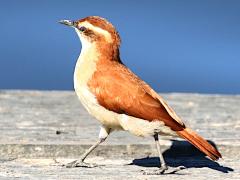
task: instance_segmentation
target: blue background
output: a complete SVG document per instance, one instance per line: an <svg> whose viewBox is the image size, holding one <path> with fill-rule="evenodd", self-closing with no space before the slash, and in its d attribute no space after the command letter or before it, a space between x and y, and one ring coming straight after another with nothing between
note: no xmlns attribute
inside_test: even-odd
<svg viewBox="0 0 240 180"><path fill-rule="evenodd" d="M80 51L81 45L77 36L73 29L65 27L56 22L61 19L77 19L92 15L103 16L112 22L117 28L122 38L121 55L123 62L127 65L138 75L160 92L189 92L233 94L240 93L240 0L172 0L152 1L148 0L136 1L106 1L87 1L71 0L67 1L53 0L43 0L39 1L29 0L0 0L0 89L29 89L64 90L73 89L73 72L75 63Z"/></svg>

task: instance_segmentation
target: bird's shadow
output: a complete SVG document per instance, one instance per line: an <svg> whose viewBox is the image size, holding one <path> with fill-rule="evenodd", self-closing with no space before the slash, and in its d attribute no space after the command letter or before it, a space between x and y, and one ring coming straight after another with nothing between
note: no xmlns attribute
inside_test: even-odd
<svg viewBox="0 0 240 180"><path fill-rule="evenodd" d="M163 152L163 155L168 166L173 167L184 166L187 168L200 168L207 167L211 169L225 173L227 173L235 170L229 167L222 166L218 163L209 159L201 152L189 143L186 141L181 141L173 140L173 142L170 148ZM145 157L147 158L135 159L128 165L135 165L145 167L159 167L159 158L157 157ZM215 147L217 146L211 141L207 141L211 144Z"/></svg>

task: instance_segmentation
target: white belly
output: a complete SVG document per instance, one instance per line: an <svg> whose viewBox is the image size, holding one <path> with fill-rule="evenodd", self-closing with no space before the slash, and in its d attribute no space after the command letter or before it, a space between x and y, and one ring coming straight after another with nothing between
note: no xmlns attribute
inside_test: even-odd
<svg viewBox="0 0 240 180"><path fill-rule="evenodd" d="M175 135L175 132L173 131L168 127L166 127L162 121L155 121L149 122L149 121L137 118L123 114L119 114L112 111L110 111L103 107L99 105L94 95L90 92L86 86L84 87L80 87L78 85L76 89L75 89L78 96L83 105L91 115L95 117L96 119L100 121L101 124L113 130L125 130L137 136L151 136L157 133L164 135Z"/></svg>
<svg viewBox="0 0 240 180"><path fill-rule="evenodd" d="M87 87L87 86L83 87L79 87L75 88L75 90L81 102L88 112L98 120L99 120L101 124L112 129L122 129L118 119L118 114L108 110L100 105L99 104L96 99L94 95L91 93Z"/></svg>
<svg viewBox="0 0 240 180"><path fill-rule="evenodd" d="M137 118L123 114L119 114L108 110L100 105L97 100L93 93L92 94L87 85L88 80L92 77L93 74L96 69L96 65L95 61L97 56L94 55L94 51L90 49L89 52L90 56L86 56L86 54L81 54L76 65L74 75L74 86L76 93L84 107L85 107L90 114L100 121L101 124L113 130L125 130L130 132L135 135L140 136L152 136L154 133L175 135L174 131L164 125L163 121L155 121L149 122L149 121Z"/></svg>

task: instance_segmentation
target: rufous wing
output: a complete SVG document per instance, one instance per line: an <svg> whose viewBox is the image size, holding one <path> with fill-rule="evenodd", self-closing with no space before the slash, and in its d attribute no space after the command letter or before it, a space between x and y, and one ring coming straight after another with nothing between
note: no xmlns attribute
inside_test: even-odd
<svg viewBox="0 0 240 180"><path fill-rule="evenodd" d="M94 74L88 84L91 90L96 97L99 103L107 109L115 112L129 115L135 117L143 119L149 121L164 121L165 125L176 131L182 130L185 126L179 119L175 120L175 116L177 117L171 108L160 98L155 95L153 90L145 83L122 64L113 63L109 66L105 65L98 69Z"/></svg>
<svg viewBox="0 0 240 180"><path fill-rule="evenodd" d="M101 105L107 109L121 114L125 114L145 120L150 121L162 121L165 125L169 127L174 131L181 137L187 140L204 153L209 156L212 160L216 160L222 156L216 149L200 136L196 133L190 129L185 127L184 123L181 120L167 103L147 84L139 78L123 65L118 63L113 63L113 64L101 66L94 74L92 78L88 83L89 87L92 92L96 97L100 105Z"/></svg>

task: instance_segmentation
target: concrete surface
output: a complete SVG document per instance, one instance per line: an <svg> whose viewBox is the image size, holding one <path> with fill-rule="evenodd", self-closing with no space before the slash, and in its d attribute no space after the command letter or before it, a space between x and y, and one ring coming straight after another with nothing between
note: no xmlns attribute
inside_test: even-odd
<svg viewBox="0 0 240 180"><path fill-rule="evenodd" d="M174 93L162 95L190 127L217 146L223 155L223 159L217 162L213 162L206 158L193 147L184 141L167 137L163 137L161 141L164 151L164 155L170 167L174 167L180 165L184 165L188 169L182 170L179 174L162 176L142 175L142 170L156 169L158 164L154 143L152 138L138 138L126 132L113 132L104 144L99 147L86 161L106 165L95 168L82 168L66 169L60 165L80 156L91 144L95 142L98 136L99 124L94 118L90 117L82 107L74 92L66 91L17 91L1 90L0 96L0 179L18 178L27 179L122 179L154 179L158 178L169 179L188 179L192 178L203 179L211 178L224 179L240 179L240 152L240 96L185 94Z"/></svg>

